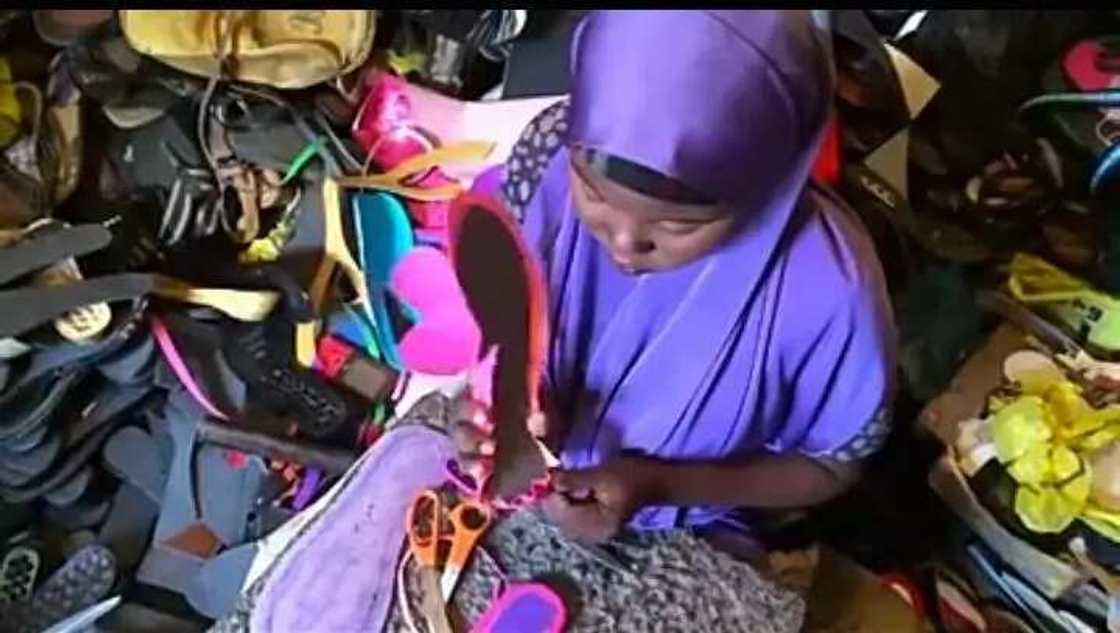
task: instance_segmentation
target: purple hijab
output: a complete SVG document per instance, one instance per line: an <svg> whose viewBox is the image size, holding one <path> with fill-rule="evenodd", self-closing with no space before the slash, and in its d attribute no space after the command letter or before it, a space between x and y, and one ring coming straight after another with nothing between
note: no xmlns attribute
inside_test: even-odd
<svg viewBox="0 0 1120 633"><path fill-rule="evenodd" d="M524 213L524 231L541 256L549 288L553 331L547 381L563 415L571 416L572 429L561 456L568 467L588 467L626 450L678 460L744 457L764 451L827 455L851 442L889 400L893 362L894 332L881 274L872 247L857 223L825 195L807 186L832 97L828 50L806 11L592 11L575 32L572 53L573 76L567 145L591 148L638 163L733 204L741 220L735 234L716 251L679 269L634 277L623 275L577 218L570 197L567 148L556 152ZM640 528L700 525L730 515L731 508L656 508L642 509L632 523Z"/></svg>

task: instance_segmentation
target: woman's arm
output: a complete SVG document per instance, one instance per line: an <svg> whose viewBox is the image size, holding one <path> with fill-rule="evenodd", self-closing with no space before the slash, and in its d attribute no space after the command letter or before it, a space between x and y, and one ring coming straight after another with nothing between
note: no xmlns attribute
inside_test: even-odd
<svg viewBox="0 0 1120 633"><path fill-rule="evenodd" d="M785 455L764 455L742 462L668 462L648 460L640 467L649 487L647 503L686 506L706 505L763 508L793 508L817 505L842 494L858 480L861 470L858 462L843 462L816 459L795 454Z"/></svg>
<svg viewBox="0 0 1120 633"><path fill-rule="evenodd" d="M554 481L557 492L544 500L545 513L571 536L593 541L602 541L616 534L637 510L648 505L702 506L706 505L763 508L800 508L822 503L843 493L859 478L860 470L858 462L823 461L797 455L767 455L740 462L693 462L667 461L638 457L619 457L600 466L584 470L558 472Z"/></svg>

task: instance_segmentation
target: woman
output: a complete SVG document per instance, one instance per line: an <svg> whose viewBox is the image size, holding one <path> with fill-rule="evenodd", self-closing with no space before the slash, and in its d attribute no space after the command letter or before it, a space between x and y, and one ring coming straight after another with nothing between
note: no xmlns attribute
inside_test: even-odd
<svg viewBox="0 0 1120 633"><path fill-rule="evenodd" d="M572 536L597 542L627 526L646 530L688 525L713 536L747 533L749 510L809 507L837 496L858 478L860 461L880 446L886 433L893 371L895 334L881 271L867 235L840 203L807 182L831 104L830 59L808 13L765 11L607 11L590 13L573 36L571 101L554 105L534 120L507 164L504 194L522 211L524 232L540 254L549 287L553 332L547 377L548 415L530 425L560 448L564 468L556 478L557 492L543 502L547 515ZM467 405L456 433L462 460L476 474L490 466L494 445L471 421L486 413Z"/></svg>

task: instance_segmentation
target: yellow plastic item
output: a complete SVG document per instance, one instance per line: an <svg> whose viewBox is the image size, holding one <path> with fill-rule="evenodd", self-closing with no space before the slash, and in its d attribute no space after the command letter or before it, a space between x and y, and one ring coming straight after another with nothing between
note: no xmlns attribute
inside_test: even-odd
<svg viewBox="0 0 1120 633"><path fill-rule="evenodd" d="M353 288L359 303L368 305L368 292L363 271L353 257L346 242L342 222L342 193L336 179L325 178L322 186L324 221L324 246L322 256L309 290L309 294L312 305L317 312L326 302L329 287L336 268L341 268ZM295 345L297 360L304 367L311 367L316 357L316 340L319 323L312 321L297 323Z"/></svg>
<svg viewBox="0 0 1120 633"><path fill-rule="evenodd" d="M992 423L992 437L994 441L998 458L1004 464L1023 457L1033 446L1048 441L1052 435L1046 420L1047 413L1044 409L1044 401L1036 396L1024 396L1000 410L996 415Z"/></svg>
<svg viewBox="0 0 1120 633"><path fill-rule="evenodd" d="M1017 514L1027 528L1035 532L1044 533L1059 533L1068 527L1077 516L1079 510L1074 503L1057 489L1049 487L1036 488L1022 484L1016 491L1014 506Z"/></svg>
<svg viewBox="0 0 1120 633"><path fill-rule="evenodd" d="M1011 261L1008 289L1014 297L1025 304L1040 307L1079 336L1083 336L1091 345L1109 352L1120 351L1120 299L1095 289L1089 283L1058 268L1040 258L1018 252Z"/></svg>
<svg viewBox="0 0 1120 633"><path fill-rule="evenodd" d="M425 172L433 167L445 165L476 165L485 160L494 149L496 143L481 141L463 141L444 146L404 161L387 173L345 177L338 179L339 186L350 188L369 188L391 193L422 202L449 201L455 198L463 192L463 188L459 183L455 182L432 188L424 188L408 184L409 179Z"/></svg>
<svg viewBox="0 0 1120 633"><path fill-rule="evenodd" d="M237 289L197 287L176 278L156 274L153 294L166 299L211 307L235 319L250 322L261 321L269 315L280 299L280 295L277 291L263 290L241 290Z"/></svg>
<svg viewBox="0 0 1120 633"><path fill-rule="evenodd" d="M119 14L121 27L132 48L185 72L206 77L219 75L222 57L228 58L224 68L231 79L291 89L304 88L356 70L368 57L374 40L376 15L374 11L362 10L121 10Z"/></svg>
<svg viewBox="0 0 1120 633"><path fill-rule="evenodd" d="M1107 510L1090 502L1082 512L1081 520L1093 530L1115 542L1120 544L1120 513Z"/></svg>
<svg viewBox="0 0 1120 633"><path fill-rule="evenodd" d="M1093 530L1120 543L1120 513L1102 505L1093 495L1099 492L1100 484L1093 476L1108 476L1094 468L1094 451L1120 438L1120 407L1112 406L1096 410L1083 398L1081 387L1063 378L1047 385L1034 385L1035 394L1019 396L1007 402L985 422L996 456L1006 466L1008 475L1018 484L1013 501L1013 510L1028 529L1042 533L1060 533L1074 521L1080 519Z"/></svg>
<svg viewBox="0 0 1120 633"><path fill-rule="evenodd" d="M0 148L7 146L15 140L18 136L22 114L19 101L17 97L9 64L5 57L0 56Z"/></svg>

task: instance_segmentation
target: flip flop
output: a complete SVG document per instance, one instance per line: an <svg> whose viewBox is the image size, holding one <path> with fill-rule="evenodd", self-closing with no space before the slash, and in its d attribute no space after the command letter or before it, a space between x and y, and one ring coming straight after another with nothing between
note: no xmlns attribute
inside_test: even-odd
<svg viewBox="0 0 1120 633"><path fill-rule="evenodd" d="M24 545L16 545L6 552L0 566L0 610L7 604L15 602L26 602L31 599L41 564L41 558L38 551L31 547Z"/></svg>
<svg viewBox="0 0 1120 633"><path fill-rule="evenodd" d="M67 559L63 566L48 578L27 603L9 605L2 613L5 629L14 633L37 633L47 630L54 624L97 603L108 595L116 579L116 562L111 552L102 545L92 544L84 547Z"/></svg>
<svg viewBox="0 0 1120 633"><path fill-rule="evenodd" d="M112 233L100 224L89 224L73 226L57 226L59 222L48 222L48 227L28 232L27 236L11 245L0 248L0 284L5 284L22 276L68 258L82 256L102 249L109 245L112 239Z"/></svg>
<svg viewBox="0 0 1120 633"><path fill-rule="evenodd" d="M62 286L34 287L0 291L0 304L7 306L0 318L0 337L17 336L85 305L130 300L151 293L183 299L211 299L186 291L181 291L181 287L167 285L151 275L140 273L126 273L85 280Z"/></svg>
<svg viewBox="0 0 1120 633"><path fill-rule="evenodd" d="M402 369L403 365L397 347L398 340L390 316L386 298L393 270L414 246L414 239L406 211L396 197L382 192L359 192L351 195L355 234L358 246L359 261L364 271L369 299L368 315L373 325L379 348L388 364L397 369Z"/></svg>
<svg viewBox="0 0 1120 633"><path fill-rule="evenodd" d="M87 494L79 498L76 502L63 506L47 504L44 513L44 517L56 526L69 531L92 529L105 521L109 513L111 506L110 500Z"/></svg>
<svg viewBox="0 0 1120 633"><path fill-rule="evenodd" d="M0 497L10 503L24 503L43 496L71 481L97 451L114 428L113 424L108 424L94 432L76 448L68 452L62 459L57 467L51 470L45 478L40 478L19 486L0 486Z"/></svg>
<svg viewBox="0 0 1120 633"><path fill-rule="evenodd" d="M44 495L44 499L50 504L57 507L68 506L77 502L87 490L93 479L93 470L87 466L78 470L70 477L59 484Z"/></svg>
<svg viewBox="0 0 1120 633"><path fill-rule="evenodd" d="M526 421L531 413L539 410L539 383L547 357L548 323L544 281L537 262L508 213L496 200L466 193L454 202L451 215L450 250L458 280L482 333L484 349L498 349L492 393L474 393L475 398L492 406L496 448L494 472L487 486L487 492L500 499L515 500L531 496L539 483L547 480L547 463L539 442L529 434Z"/></svg>
<svg viewBox="0 0 1120 633"><path fill-rule="evenodd" d="M0 398L0 408L4 413L4 422L0 427L0 444L15 438L22 437L32 429L44 425L56 411L71 388L89 373L88 369L79 369L62 373L58 378L47 375L25 388L10 391Z"/></svg>
<svg viewBox="0 0 1120 633"><path fill-rule="evenodd" d="M0 449L0 461L5 469L27 475L29 480L45 472L55 460L62 447L62 440L58 433L51 433L40 444L25 452L8 451Z"/></svg>

